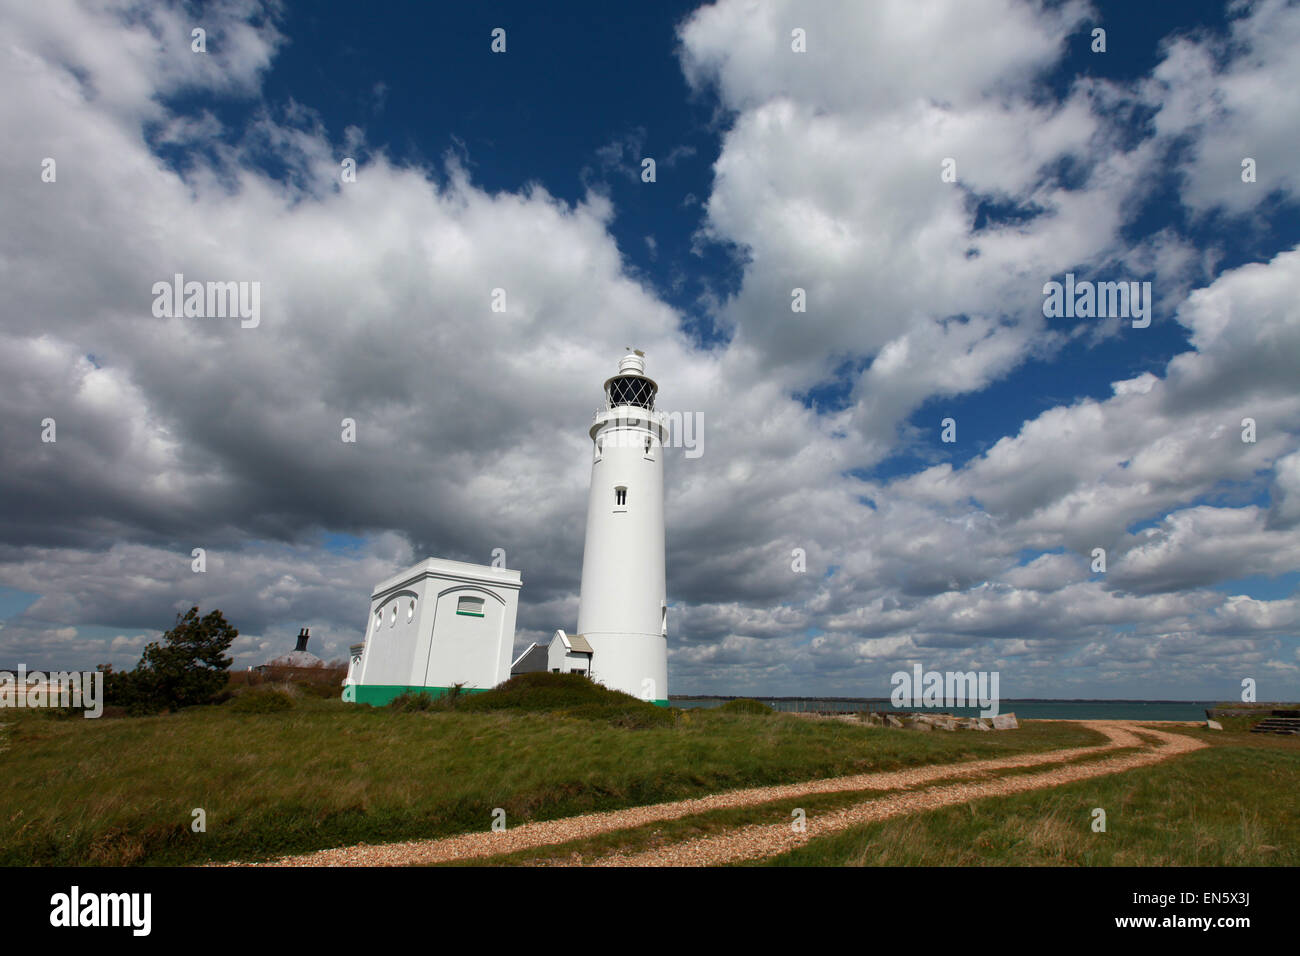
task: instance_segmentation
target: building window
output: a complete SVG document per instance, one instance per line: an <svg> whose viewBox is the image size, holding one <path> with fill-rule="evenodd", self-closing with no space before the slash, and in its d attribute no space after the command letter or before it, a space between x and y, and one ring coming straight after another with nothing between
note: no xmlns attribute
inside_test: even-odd
<svg viewBox="0 0 1300 956"><path fill-rule="evenodd" d="M626 506L626 496L627 490L625 486L619 486L615 488L616 506Z"/></svg>
<svg viewBox="0 0 1300 956"><path fill-rule="evenodd" d="M409 603L408 607L407 622L409 623L413 618L415 610L416 602L412 599Z"/></svg>
<svg viewBox="0 0 1300 956"><path fill-rule="evenodd" d="M378 611L375 615L374 624L374 629L376 632L380 628L382 621L382 611Z"/></svg>
<svg viewBox="0 0 1300 956"><path fill-rule="evenodd" d="M462 596L458 598L456 614L461 615L484 617L484 599L480 597Z"/></svg>
<svg viewBox="0 0 1300 956"><path fill-rule="evenodd" d="M653 460L652 448L653 440L650 436L646 436L644 440L644 456L648 459Z"/></svg>
<svg viewBox="0 0 1300 956"><path fill-rule="evenodd" d="M397 607L395 603L391 608L390 619L390 627L394 626L396 622L397 618Z"/></svg>

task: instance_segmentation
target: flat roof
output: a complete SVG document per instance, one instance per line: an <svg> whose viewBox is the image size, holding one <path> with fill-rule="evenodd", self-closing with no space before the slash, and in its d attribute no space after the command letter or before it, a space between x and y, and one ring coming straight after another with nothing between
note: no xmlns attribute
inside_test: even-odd
<svg viewBox="0 0 1300 956"><path fill-rule="evenodd" d="M381 581L372 591L372 597L383 592L407 583L416 578L430 576L518 589L522 586L520 571L445 559L430 557Z"/></svg>

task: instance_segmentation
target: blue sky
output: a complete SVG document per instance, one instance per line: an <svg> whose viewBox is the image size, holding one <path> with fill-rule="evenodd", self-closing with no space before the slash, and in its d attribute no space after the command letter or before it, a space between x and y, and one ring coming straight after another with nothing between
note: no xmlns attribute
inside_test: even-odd
<svg viewBox="0 0 1300 956"><path fill-rule="evenodd" d="M14 223L0 250L12 292L4 304L4 530L0 542L0 665L129 665L184 606L221 606L241 629L238 665L264 661L308 624L330 658L361 637L369 587L424 554L483 562L499 546L523 575L519 645L575 623L587 462L585 420L623 346L644 348L665 407L705 416L706 454L667 462L671 690L683 693L888 694L890 672L908 666L999 669L1007 696L1232 697L1244 676L1278 699L1300 690L1300 314L1300 100L1289 40L1300 38L1300 6L1286 2L1169 4L969 2L922 19L906 4L655 4L650 6L475 4L449 10L380 3L364 10L247 1L186 8L125 2L3 14L10 35L5 202ZM145 289L177 272L262 282L265 320L255 329L151 318ZM1070 272L1082 280L1152 283L1152 320L1044 317L1042 286ZM337 421L359 421L360 449L338 449ZM497 286L514 302L504 320L481 308ZM32 422L59 420L59 442L46 446ZM202 577L188 566L196 546L214 555ZM58 182L39 181L41 159L58 159ZM189 49L195 24L209 31L205 54ZM1089 571L1093 547L1107 549L1107 573ZM357 160L357 183L339 182L344 157ZM1257 160L1258 181L1242 182L1241 158ZM808 312L790 311L793 288L807 291ZM1259 423L1256 442L1239 440L1245 416ZM506 53L490 51L493 28L506 29ZM808 573L791 571L793 549L808 553ZM642 158L656 159L656 182L641 181ZM806 53L791 50L791 29L806 31Z"/></svg>

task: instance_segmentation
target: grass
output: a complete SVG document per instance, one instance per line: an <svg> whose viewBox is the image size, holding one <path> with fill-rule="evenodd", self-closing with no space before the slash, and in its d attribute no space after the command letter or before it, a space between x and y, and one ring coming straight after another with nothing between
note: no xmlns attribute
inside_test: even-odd
<svg viewBox="0 0 1300 956"><path fill-rule="evenodd" d="M977 801L965 805L883 821L814 840L796 850L765 862L771 865L860 866L1082 865L1087 866L1177 866L1300 865L1300 741L1229 732L1195 731L1191 734L1214 745L1152 766L1036 792ZM1106 811L1106 833L1092 833L1092 810L1099 807Z"/></svg>
<svg viewBox="0 0 1300 956"><path fill-rule="evenodd" d="M794 809L801 809L809 817L882 797L898 790L882 789L811 795L775 800L751 806L708 811L581 839L488 858L476 858L434 865L455 866L568 865L616 853L634 854L664 846L719 834L731 829L752 825L789 824ZM992 770L976 778L954 775L940 778L926 786L939 786L958 781L982 780L1043 772L1043 766ZM1078 758L1070 763L1085 763L1135 752L1139 748L1114 748Z"/></svg>
<svg viewBox="0 0 1300 956"><path fill-rule="evenodd" d="M1262 721L1270 717L1273 711L1300 711L1300 703L1291 703L1265 702L1261 703L1221 702L1209 710L1244 711L1248 712L1237 716L1224 715L1213 717L1226 731L1244 731L1249 730Z"/></svg>
<svg viewBox="0 0 1300 956"><path fill-rule="evenodd" d="M1263 717L1237 716L1239 717L1223 717L1215 718L1225 731L1232 732L1248 732L1257 724L1262 721Z"/></svg>
<svg viewBox="0 0 1300 956"><path fill-rule="evenodd" d="M40 712L14 711L0 731L0 752L8 770L0 778L0 865L57 864L171 864L230 859L254 859L343 845L439 836L487 828L494 808L505 808L508 824L689 797L735 788L1095 744L1102 736L1076 725L1026 722L1020 731L996 734L910 733L774 714L765 716L656 708L664 723L620 725L623 703L563 700L539 712L517 695L513 706L488 706L402 713L302 695L285 709L239 713L232 703L152 717L92 720L50 719ZM206 833L190 830L195 808L206 811ZM467 703L490 697L487 693L465 697Z"/></svg>
<svg viewBox="0 0 1300 956"><path fill-rule="evenodd" d="M1267 712L1274 710L1300 710L1300 703L1294 702L1238 702L1229 701L1215 703L1211 709L1235 710L1259 710Z"/></svg>

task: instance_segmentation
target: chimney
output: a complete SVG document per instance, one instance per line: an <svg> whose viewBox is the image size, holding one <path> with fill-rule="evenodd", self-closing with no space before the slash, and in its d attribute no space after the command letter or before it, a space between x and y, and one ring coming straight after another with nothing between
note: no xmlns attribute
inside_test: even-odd
<svg viewBox="0 0 1300 956"><path fill-rule="evenodd" d="M297 639L297 644L295 651L301 652L306 650L306 646L309 639L309 629L306 628L301 629Z"/></svg>

